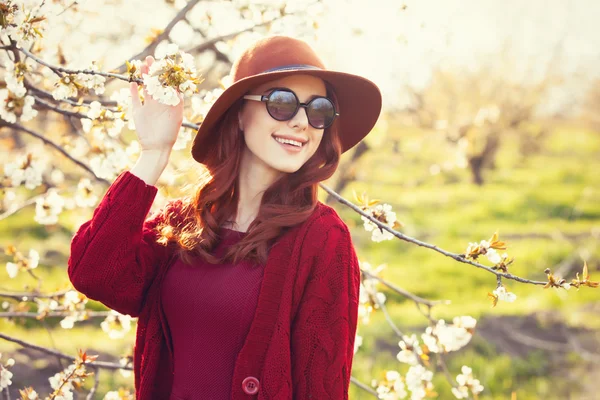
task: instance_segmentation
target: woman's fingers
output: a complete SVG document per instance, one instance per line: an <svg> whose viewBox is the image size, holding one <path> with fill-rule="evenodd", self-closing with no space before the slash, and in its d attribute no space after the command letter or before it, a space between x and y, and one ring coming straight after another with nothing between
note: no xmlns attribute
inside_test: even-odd
<svg viewBox="0 0 600 400"><path fill-rule="evenodd" d="M136 82L131 82L130 85L130 89L132 100L133 106L136 107L141 107L141 104L138 91L138 86Z"/></svg>

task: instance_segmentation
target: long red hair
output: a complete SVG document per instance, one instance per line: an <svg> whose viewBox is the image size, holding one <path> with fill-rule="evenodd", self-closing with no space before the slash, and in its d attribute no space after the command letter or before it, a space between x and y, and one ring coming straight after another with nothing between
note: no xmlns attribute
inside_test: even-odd
<svg viewBox="0 0 600 400"><path fill-rule="evenodd" d="M213 250L223 237L219 228L236 214L238 202L238 179L241 160L245 144L243 133L239 128L237 115L244 102L241 98L227 110L217 128L215 146L204 163L206 168L199 178L195 195L182 198L181 202L182 206L175 211L167 212L163 221L156 226L159 234L158 242L164 245L175 243L177 255L187 264L191 264L196 256L212 264L228 262L235 263L245 259L265 265L271 245L284 231L305 221L315 209L318 199L318 183L332 177L340 161L341 149L337 121L324 130L322 139L316 152L303 166L293 173L286 173L264 192L258 214L249 227L246 235L234 245L230 246L221 258L214 256ZM331 86L325 82L328 96L338 108L337 98Z"/></svg>

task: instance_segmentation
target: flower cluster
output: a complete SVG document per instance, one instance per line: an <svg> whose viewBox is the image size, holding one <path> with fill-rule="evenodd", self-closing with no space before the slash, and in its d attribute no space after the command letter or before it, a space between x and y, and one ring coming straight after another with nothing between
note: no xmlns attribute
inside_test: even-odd
<svg viewBox="0 0 600 400"><path fill-rule="evenodd" d="M36 37L42 37L42 32L46 29L45 17L38 16L41 12L45 2L41 2L34 0L20 0L18 1L8 0L3 2L2 7L2 23L0 23L0 39L4 42L8 43L12 38L16 43L17 47L23 48L27 48L31 46Z"/></svg>
<svg viewBox="0 0 600 400"><path fill-rule="evenodd" d="M85 307L87 300L86 296L74 290L71 290L65 293L64 298L62 305L61 310L68 311L71 313L59 322L63 329L70 329L74 327L74 322L86 320L88 317Z"/></svg>
<svg viewBox="0 0 600 400"><path fill-rule="evenodd" d="M359 307L358 314L364 324L368 324L370 315L375 309L379 308L379 303L385 304L386 298L385 294L381 292L378 292L376 287L379 282L377 279L365 277L361 280L359 295ZM358 263L360 264L360 269L366 271L372 275L377 276L386 265L383 264L374 269L371 266L368 262L363 261Z"/></svg>
<svg viewBox="0 0 600 400"><path fill-rule="evenodd" d="M27 91L23 83L24 77L27 72L33 70L33 65L28 62L30 60L15 63L9 59L4 62L5 71L4 78L7 87L0 89L0 118L10 123L16 123L17 120L28 121L37 116L38 111L33 108L35 101L33 96L27 95Z"/></svg>
<svg viewBox="0 0 600 400"><path fill-rule="evenodd" d="M397 229L403 225L396 219L396 214L392 210L391 204L378 204L379 200L376 199L370 200L364 191L360 197L354 190L353 192L354 198L362 210L381 223L388 226L393 229ZM384 240L388 240L393 239L394 235L383 229L362 214L361 216L362 221L363 219L365 231L372 232L372 240L376 242L380 242Z"/></svg>
<svg viewBox="0 0 600 400"><path fill-rule="evenodd" d="M73 391L76 385L79 387L84 382L86 377L93 375L93 372L87 372L85 364L92 362L99 356L89 356L80 350L78 357L75 361L62 371L49 378L50 386L54 390L51 395L51 398L57 400L71 400L73 397Z"/></svg>
<svg viewBox="0 0 600 400"><path fill-rule="evenodd" d="M191 120L198 120L198 122L202 122L209 110L215 102L224 91L224 87L218 87L211 90L202 89L199 96L193 96L191 99L191 106L193 114Z"/></svg>
<svg viewBox="0 0 600 400"><path fill-rule="evenodd" d="M119 360L119 364L121 365L122 369L119 369L119 371L123 377L130 377L132 373L133 372L129 369L124 369L125 367L132 368L133 368L134 354L134 350L133 345L129 346L125 354L122 355Z"/></svg>
<svg viewBox="0 0 600 400"><path fill-rule="evenodd" d="M132 393L128 390L123 388L121 388L117 391L111 391L107 392L103 400L134 400L135 398L134 393Z"/></svg>
<svg viewBox="0 0 600 400"><path fill-rule="evenodd" d="M4 169L4 176L9 179L13 187L17 187L24 183L24 186L31 191L41 185L42 181L42 175L44 167L40 161L31 153L29 153L21 156L14 162L5 164Z"/></svg>
<svg viewBox="0 0 600 400"><path fill-rule="evenodd" d="M89 93L90 90L94 90L97 95L103 94L105 90L104 83L106 79L103 76L93 73L98 71L98 67L93 60L91 64L87 69L88 72L81 72L57 76L59 75L52 75L48 77L51 84L54 88L52 91L52 95L55 100L61 100L78 96L80 92L83 93Z"/></svg>
<svg viewBox="0 0 600 400"><path fill-rule="evenodd" d="M9 358L4 365L0 362L0 390L4 389L11 385L12 381L11 380L13 376L12 372L8 370L8 368L13 366L15 362L13 358ZM0 352L0 360L2 355Z"/></svg>
<svg viewBox="0 0 600 400"><path fill-rule="evenodd" d="M543 288L553 287L558 288L562 288L568 290L573 286L579 290L581 286L587 286L591 288L596 288L600 287L600 282L591 281L587 264L584 260L584 264L581 278L577 272L576 274L576 278L569 283L564 278L558 277L551 273L551 271L548 267L544 272L545 272L547 276L548 282Z"/></svg>
<svg viewBox="0 0 600 400"><path fill-rule="evenodd" d="M464 399L469 398L469 392L473 393L475 396L480 393L484 389L478 380L473 378L472 370L469 366L463 365L461 369L462 374L460 374L455 378L458 384L458 388L453 387L452 392L456 398L460 399Z"/></svg>
<svg viewBox="0 0 600 400"><path fill-rule="evenodd" d="M411 393L410 400L421 400L427 397L436 397L437 393L433 389L432 379L433 373L420 365L416 365L410 367L404 378L396 371L390 370L385 372L385 377L382 381L372 380L371 385L376 388L378 399L391 400L406 399L410 390Z"/></svg>
<svg viewBox="0 0 600 400"><path fill-rule="evenodd" d="M91 207L95 206L98 200L98 196L93 193L93 188L91 182L89 178L82 178L79 182L77 186L77 190L74 197L75 205L80 208Z"/></svg>
<svg viewBox="0 0 600 400"><path fill-rule="evenodd" d="M0 89L0 118L10 123L16 123L18 119L24 121L30 120L37 116L38 111L32 108L35 101L34 97L28 95L26 96L14 93L7 89Z"/></svg>
<svg viewBox="0 0 600 400"><path fill-rule="evenodd" d="M387 204L379 204L372 208L365 210L374 218L391 228L395 228L396 216L395 212L391 211L392 209L391 205ZM395 237L389 232L381 228L364 216L360 216L364 223L365 230L372 233L372 241L379 242L386 240L390 240Z"/></svg>
<svg viewBox="0 0 600 400"><path fill-rule="evenodd" d="M128 147L124 149L118 146L109 144L109 142L104 143L105 146L103 150L96 150L90 161L90 167L99 178L103 178L109 180L114 180L117 175L126 168L130 167L132 163L131 158L133 154L139 153L139 142L133 140Z"/></svg>
<svg viewBox="0 0 600 400"><path fill-rule="evenodd" d="M479 243L473 242L468 245L465 255L467 259L477 260L479 255L485 255L488 259L491 262L495 265L503 261L507 262L507 266L510 262L507 260L508 256L505 252L501 257L496 250L506 250L506 243L498 240L498 233L496 232L489 241L483 240Z"/></svg>
<svg viewBox="0 0 600 400"><path fill-rule="evenodd" d="M433 372L420 365L415 365L410 367L406 375L406 385L411 394L411 400L420 400L426 397L433 397L436 395L433 389L433 385L431 381L433 377Z"/></svg>
<svg viewBox="0 0 600 400"><path fill-rule="evenodd" d="M467 345L472 338L477 321L473 318L469 316L458 316L453 318L452 324L447 325L444 319L438 320L435 326L427 327L425 333L421 335L422 340L426 347L428 352L437 353L444 353L452 351L456 351Z"/></svg>
<svg viewBox="0 0 600 400"><path fill-rule="evenodd" d="M131 330L131 316L121 314L114 310L111 310L109 315L106 318L101 324L101 327L104 332L106 332L111 339L119 339L124 337L126 333Z"/></svg>
<svg viewBox="0 0 600 400"><path fill-rule="evenodd" d="M10 278L15 278L18 274L19 271L26 271L34 269L38 267L40 257L38 252L34 249L30 249L28 256L26 257L13 246L9 245L5 250L5 254L13 257L13 262L7 262L6 267L7 272Z"/></svg>
<svg viewBox="0 0 600 400"><path fill-rule="evenodd" d="M190 96L197 91L197 85L203 81L196 70L193 56L180 50L177 44L171 43L166 48L164 57L156 61L150 66L147 74L142 74L144 85L148 93L157 101L161 103L175 106L179 104L180 100L179 93L183 93L186 96Z"/></svg>
<svg viewBox="0 0 600 400"><path fill-rule="evenodd" d="M391 371L385 371L385 377L382 381L378 382L375 380L372 381L372 386L376 386L377 395L379 399L388 400L393 400L404 399L408 394L406 390L406 386L402 377L397 371L389 370Z"/></svg>
<svg viewBox="0 0 600 400"><path fill-rule="evenodd" d="M499 286L492 292L494 293L488 293L488 295L492 301L492 307L496 307L498 300L509 302L513 302L515 301L517 297L514 293L510 292L508 292L504 286Z"/></svg>
<svg viewBox="0 0 600 400"><path fill-rule="evenodd" d="M414 334L410 336L404 335L398 344L401 350L397 355L398 361L412 365L419 365L420 359L424 360L428 360L428 353L444 353L458 350L468 344L473 335L476 323L475 319L469 316L462 316L453 318L453 323L449 325L442 319L438 320L435 326L427 327L425 332L421 336L424 345L420 345L416 335Z"/></svg>
<svg viewBox="0 0 600 400"><path fill-rule="evenodd" d="M50 225L58 223L58 215L62 212L65 205L65 200L58 192L56 188L51 188L46 192L44 196L36 199L36 214L34 218L35 221L43 225Z"/></svg>
<svg viewBox="0 0 600 400"><path fill-rule="evenodd" d="M121 117L124 113L114 113L110 110L102 107L101 103L98 101L92 101L89 106L87 118L81 118L82 127L85 133L92 133L98 135L98 132L91 132L93 131L106 132L110 137L114 138L118 137L125 125L125 121Z"/></svg>

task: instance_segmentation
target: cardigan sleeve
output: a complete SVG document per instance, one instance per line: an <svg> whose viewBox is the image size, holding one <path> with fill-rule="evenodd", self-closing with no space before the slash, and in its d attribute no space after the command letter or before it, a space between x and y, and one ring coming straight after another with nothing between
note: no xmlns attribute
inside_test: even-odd
<svg viewBox="0 0 600 400"><path fill-rule="evenodd" d="M313 258L310 274L292 324L291 333L292 386L294 400L315 399L347 400L350 381L358 314L358 300L360 285L360 268L347 226L342 223L332 227L325 233L317 233L311 237L311 247L319 250Z"/></svg>
<svg viewBox="0 0 600 400"><path fill-rule="evenodd" d="M146 184L143 180L128 171L123 171L109 188L95 210L91 219L80 226L71 241L71 251L68 263L68 273L70 281L77 290L91 299L99 301L110 308L133 317L138 317L143 305L146 293L157 271L157 267L168 258L167 248L156 243L156 232L152 229L164 218L162 210L146 220L147 215L158 190L155 186ZM170 202L165 208L172 207Z"/></svg>

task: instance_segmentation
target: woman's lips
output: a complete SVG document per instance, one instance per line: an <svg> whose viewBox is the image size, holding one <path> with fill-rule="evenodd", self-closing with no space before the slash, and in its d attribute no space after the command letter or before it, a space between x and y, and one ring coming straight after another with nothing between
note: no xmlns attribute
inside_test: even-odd
<svg viewBox="0 0 600 400"><path fill-rule="evenodd" d="M297 153L301 151L306 144L307 143L302 144L304 145L300 147L294 145L281 143L282 142L277 141L273 135L273 137L274 141L278 143L283 149L291 153Z"/></svg>

